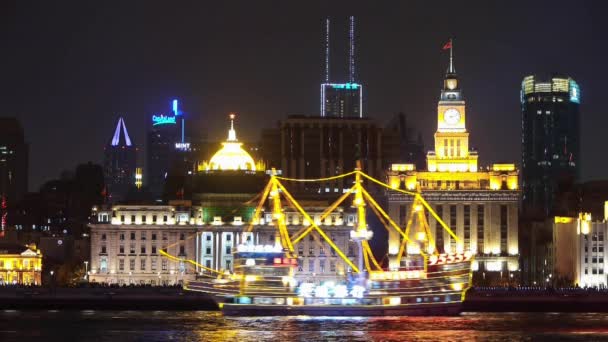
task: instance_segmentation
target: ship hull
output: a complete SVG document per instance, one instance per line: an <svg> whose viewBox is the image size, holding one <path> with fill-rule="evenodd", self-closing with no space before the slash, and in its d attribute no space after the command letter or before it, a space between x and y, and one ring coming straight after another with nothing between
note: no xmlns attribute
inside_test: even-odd
<svg viewBox="0 0 608 342"><path fill-rule="evenodd" d="M460 314L462 307L462 303L432 303L416 305L397 305L393 306L377 305L350 305L346 306L330 305L260 305L238 304L223 304L222 309L222 313L226 316L335 316L345 317L360 316L454 316Z"/></svg>

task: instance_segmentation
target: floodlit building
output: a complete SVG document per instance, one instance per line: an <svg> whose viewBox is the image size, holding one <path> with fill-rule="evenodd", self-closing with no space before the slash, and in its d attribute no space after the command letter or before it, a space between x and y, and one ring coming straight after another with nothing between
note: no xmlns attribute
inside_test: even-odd
<svg viewBox="0 0 608 342"><path fill-rule="evenodd" d="M0 285L41 285L42 265L42 255L35 245L26 246L17 244L2 243L0 246Z"/></svg>
<svg viewBox="0 0 608 342"><path fill-rule="evenodd" d="M442 228L432 215L427 218L439 252L461 252L469 250L477 254L474 264L476 283L507 282L518 276L519 267L518 230L518 206L520 197L518 179L518 172L513 163L494 164L487 168L479 168L477 151L470 149L469 134L466 128L466 103L454 67L452 55L450 51L450 63L441 93L437 114L438 125L434 138L435 148L427 154L427 170L417 170L414 164L393 164L387 172L387 180L391 187L412 191L419 190L441 218L454 232L460 238L458 243ZM391 191L388 196L389 214L398 225L405 226L413 201L413 197ZM398 252L400 240L396 233L390 232L389 237L388 255L393 257L391 264L398 265L399 261L394 259Z"/></svg>
<svg viewBox="0 0 608 342"><path fill-rule="evenodd" d="M253 200L264 188L269 179L263 164L254 160L237 139L232 115L228 138L210 160L199 165L198 173L193 176L194 190L192 201L172 201L167 205L117 205L106 208L93 208L94 220L90 225L91 231L91 250L90 281L102 283L168 285L179 284L203 274L210 269L232 271L234 266L233 253L238 246L274 246L277 242L277 228L273 222L271 210L263 207L260 220L254 222L251 231L244 231L252 221L257 202ZM300 260L297 277L319 282L345 274L351 270L329 245L313 232L302 240L295 248ZM324 209L330 203L323 201L315 204L303 204L313 219L351 260L356 260L357 250L354 243L350 241L350 233L356 221L356 214L350 207L340 208L322 221L320 219ZM310 225L301 214L286 206L285 211L287 228L291 235ZM173 257L162 256L161 250L165 251Z"/></svg>
<svg viewBox="0 0 608 342"><path fill-rule="evenodd" d="M572 183L577 180L580 170L580 115L579 111L581 96L580 88L572 78L564 76L555 76L547 80L542 80L532 75L524 78L522 82L521 95L522 125L522 178L523 210L525 215L541 219L550 216L555 204L556 191L559 182L567 182Z"/></svg>
<svg viewBox="0 0 608 342"><path fill-rule="evenodd" d="M563 286L598 287L608 287L608 223L606 215L602 221L593 221L590 213L582 213L577 217L555 217L553 227L553 265L554 273L544 280L549 283L556 283Z"/></svg>

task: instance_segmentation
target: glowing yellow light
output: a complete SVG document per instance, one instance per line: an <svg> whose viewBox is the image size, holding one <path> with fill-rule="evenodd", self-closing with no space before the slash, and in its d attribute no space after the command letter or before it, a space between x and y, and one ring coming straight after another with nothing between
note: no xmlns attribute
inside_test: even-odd
<svg viewBox="0 0 608 342"><path fill-rule="evenodd" d="M415 168L414 164L392 164L391 166L391 170L394 171L413 171Z"/></svg>
<svg viewBox="0 0 608 342"><path fill-rule="evenodd" d="M400 305L401 303L401 297L390 297L389 302L390 305Z"/></svg>
<svg viewBox="0 0 608 342"><path fill-rule="evenodd" d="M231 127L229 131L228 139L222 143L222 148L213 155L206 167L207 170L237 170L256 171L256 164L253 159L242 147L242 143L238 142L234 128L233 122L234 118L234 114L230 114L231 122Z"/></svg>
<svg viewBox="0 0 608 342"><path fill-rule="evenodd" d="M463 283L452 283L451 286L453 290L457 291L461 291L463 288Z"/></svg>
<svg viewBox="0 0 608 342"><path fill-rule="evenodd" d="M554 219L555 223L570 223L574 220L573 219L572 217L564 217L556 216Z"/></svg>
<svg viewBox="0 0 608 342"><path fill-rule="evenodd" d="M492 166L492 170L495 171L515 171L515 164L493 164Z"/></svg>
<svg viewBox="0 0 608 342"><path fill-rule="evenodd" d="M245 279L246 282L253 282L257 280L259 278L255 275L246 275L244 279Z"/></svg>
<svg viewBox="0 0 608 342"><path fill-rule="evenodd" d="M425 241L426 239L426 234L423 232L418 232L416 235L416 239L419 241Z"/></svg>
<svg viewBox="0 0 608 342"><path fill-rule="evenodd" d="M590 223L591 221L591 214L589 213L581 213L579 214L580 228L580 232L583 234L589 234L591 225Z"/></svg>

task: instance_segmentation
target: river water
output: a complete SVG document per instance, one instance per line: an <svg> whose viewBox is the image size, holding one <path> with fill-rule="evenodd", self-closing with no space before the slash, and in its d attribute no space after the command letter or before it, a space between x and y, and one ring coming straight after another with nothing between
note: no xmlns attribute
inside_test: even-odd
<svg viewBox="0 0 608 342"><path fill-rule="evenodd" d="M424 341L429 340L452 341L525 341L548 340L585 341L608 340L608 314L554 313L465 313L456 317L392 317L370 318L295 317L225 318L219 312L199 311L18 311L0 311L0 341L217 341L307 341Z"/></svg>

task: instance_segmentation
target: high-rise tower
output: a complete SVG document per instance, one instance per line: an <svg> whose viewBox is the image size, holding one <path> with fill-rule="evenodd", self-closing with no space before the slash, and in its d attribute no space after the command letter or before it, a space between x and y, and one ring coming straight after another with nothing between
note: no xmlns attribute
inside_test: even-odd
<svg viewBox="0 0 608 342"><path fill-rule="evenodd" d="M523 197L523 213L529 216L543 217L552 213L557 187L560 182L572 182L577 179L580 168L580 118L579 109L581 93L578 85L571 77L555 75L548 80L541 80L531 74L522 80L521 98L522 118L522 175Z"/></svg>
<svg viewBox="0 0 608 342"><path fill-rule="evenodd" d="M428 170L432 172L435 171L445 171L476 172L478 158L477 151L469 151L469 134L466 129L466 109L464 97L459 84L453 61L453 47L450 41L449 47L450 53L450 59L439 101L437 113L438 123L437 130L435 134L435 150L429 152L427 156Z"/></svg>
<svg viewBox="0 0 608 342"><path fill-rule="evenodd" d="M323 117L338 117L359 118L363 117L362 98L362 85L356 82L355 55L355 20L354 16L349 16L349 37L348 66L349 74L347 83L332 83L330 73L330 18L325 19L325 33L324 42L325 46L324 73L324 83L321 84L321 98L320 115Z"/></svg>
<svg viewBox="0 0 608 342"><path fill-rule="evenodd" d="M135 182L136 158L137 148L132 142L129 136L124 119L119 117L114 133L110 142L106 145L104 153L104 176L108 194L111 201L116 201L124 198L128 190Z"/></svg>

